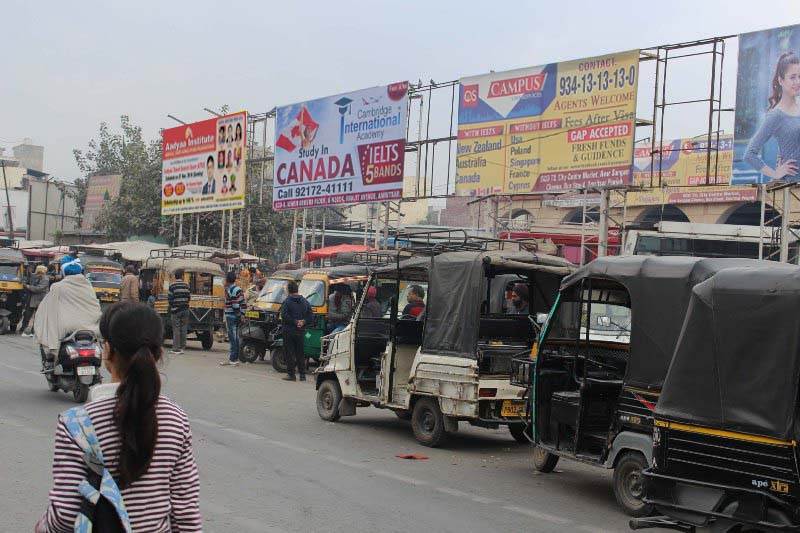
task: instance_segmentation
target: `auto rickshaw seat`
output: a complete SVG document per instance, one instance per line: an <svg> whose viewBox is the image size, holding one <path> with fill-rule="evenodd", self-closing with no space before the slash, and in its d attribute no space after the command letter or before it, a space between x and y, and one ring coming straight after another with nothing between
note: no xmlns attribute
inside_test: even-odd
<svg viewBox="0 0 800 533"><path fill-rule="evenodd" d="M554 391L551 398L551 420L558 423L573 426L577 424L579 413L581 394L579 390Z"/></svg>

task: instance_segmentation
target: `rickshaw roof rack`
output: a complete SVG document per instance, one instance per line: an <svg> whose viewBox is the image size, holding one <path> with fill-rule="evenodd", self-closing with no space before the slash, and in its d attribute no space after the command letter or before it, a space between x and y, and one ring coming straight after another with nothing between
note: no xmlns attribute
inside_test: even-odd
<svg viewBox="0 0 800 533"><path fill-rule="evenodd" d="M192 250L182 249L167 248L163 249L155 249L150 252L150 259L193 259L206 260L210 261L214 256L214 252L205 250Z"/></svg>
<svg viewBox="0 0 800 533"><path fill-rule="evenodd" d="M10 262L17 263L27 263L27 259L22 253L19 249L10 247L4 247L0 249L0 262L4 262L6 263Z"/></svg>
<svg viewBox="0 0 800 533"><path fill-rule="evenodd" d="M388 249L380 250L375 250L360 252L353 252L351 264L367 266L378 267L394 264L399 260L411 257L414 254L409 250L404 248L400 248L395 250Z"/></svg>

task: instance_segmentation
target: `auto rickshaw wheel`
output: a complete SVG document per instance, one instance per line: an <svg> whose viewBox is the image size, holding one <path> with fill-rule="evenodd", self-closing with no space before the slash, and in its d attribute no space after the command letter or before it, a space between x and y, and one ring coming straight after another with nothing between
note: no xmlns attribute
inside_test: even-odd
<svg viewBox="0 0 800 533"><path fill-rule="evenodd" d="M11 332L11 323L8 317L4 316L0 318L0 334L4 335L5 334L9 332Z"/></svg>
<svg viewBox="0 0 800 533"><path fill-rule="evenodd" d="M317 391L317 399L316 399L318 414L324 420L334 422L340 418L339 405L342 399L341 389L338 382L334 379L325 379L320 385Z"/></svg>
<svg viewBox="0 0 800 533"><path fill-rule="evenodd" d="M283 347L275 347L270 351L271 363L275 371L281 373L285 373L287 370L287 365L285 356L285 352Z"/></svg>
<svg viewBox="0 0 800 533"><path fill-rule="evenodd" d="M265 351L259 344L248 340L243 340L239 353L239 360L242 362L253 363L260 358L263 358Z"/></svg>
<svg viewBox="0 0 800 533"><path fill-rule="evenodd" d="M420 444L430 447L437 447L444 441L447 435L444 426L444 418L437 400L430 398L421 398L415 403L412 414L412 429L415 437Z"/></svg>
<svg viewBox="0 0 800 533"><path fill-rule="evenodd" d="M508 424L508 428L511 435L518 443L525 444L530 444L532 441L532 426L528 425L524 423L516 423L514 424Z"/></svg>
<svg viewBox="0 0 800 533"><path fill-rule="evenodd" d="M634 517L644 517L652 513L653 506L643 502L644 492L644 478L641 472L648 467L645 457L639 452L627 451L618 460L614 470L613 483L614 493L618 503L627 515Z"/></svg>
<svg viewBox="0 0 800 533"><path fill-rule="evenodd" d="M533 463L534 467L538 472L545 473L549 473L554 470L559 460L559 456L551 453L539 446L535 446L533 452Z"/></svg>
<svg viewBox="0 0 800 533"><path fill-rule="evenodd" d="M210 350L213 346L214 342L213 333L208 331L198 333L198 337L201 343L203 350Z"/></svg>

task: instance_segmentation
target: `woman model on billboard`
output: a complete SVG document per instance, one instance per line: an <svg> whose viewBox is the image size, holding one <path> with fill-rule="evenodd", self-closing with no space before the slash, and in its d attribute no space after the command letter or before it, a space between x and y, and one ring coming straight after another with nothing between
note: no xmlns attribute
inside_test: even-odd
<svg viewBox="0 0 800 533"><path fill-rule="evenodd" d="M769 101L769 108L760 127L749 143L744 158L748 164L773 180L796 181L800 179L797 175L798 168L797 163L800 158L800 107L796 99L800 93L800 58L792 52L785 52L778 59L771 87L772 92ZM765 143L775 137L779 150L777 165L773 168L766 164L761 156L762 149Z"/></svg>

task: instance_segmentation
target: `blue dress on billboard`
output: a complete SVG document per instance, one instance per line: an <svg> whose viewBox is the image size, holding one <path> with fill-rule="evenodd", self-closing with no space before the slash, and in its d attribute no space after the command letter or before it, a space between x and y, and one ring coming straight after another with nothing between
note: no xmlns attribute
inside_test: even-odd
<svg viewBox="0 0 800 533"><path fill-rule="evenodd" d="M747 146L744 159L750 166L759 171L768 164L762 158L762 147L774 136L778 145L778 165L781 161L794 160L800 165L800 116L789 115L776 107L768 111L760 127ZM791 176L787 175L782 178L787 182L800 182L800 175Z"/></svg>
<svg viewBox="0 0 800 533"><path fill-rule="evenodd" d="M202 192L203 195L214 194L215 192L215 181L209 181L211 182L206 182L203 187Z"/></svg>

